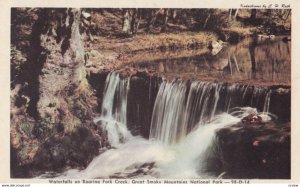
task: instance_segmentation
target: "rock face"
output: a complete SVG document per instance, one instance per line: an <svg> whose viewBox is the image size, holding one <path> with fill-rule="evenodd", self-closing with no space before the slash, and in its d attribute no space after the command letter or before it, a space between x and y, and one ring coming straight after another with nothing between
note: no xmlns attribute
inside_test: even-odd
<svg viewBox="0 0 300 187"><path fill-rule="evenodd" d="M250 125L248 124L261 124L262 122L262 117L255 113L253 113L247 116L242 119L242 123Z"/></svg>
<svg viewBox="0 0 300 187"><path fill-rule="evenodd" d="M63 136L62 134L58 134L47 141L41 146L38 152L34 162L31 164L38 169L42 169L46 168L50 170L57 170L61 169L61 165L66 165L73 167L86 167L88 163L92 160L94 156L98 154L98 150L100 146L98 141L89 129L84 127L81 127L76 129L73 133Z"/></svg>
<svg viewBox="0 0 300 187"><path fill-rule="evenodd" d="M16 157L17 153L14 152L18 151L12 147L12 154L13 156L11 160L12 174L11 172L13 178L23 178L36 176L41 174L45 172L58 172L63 171L63 169L67 167L78 168L86 167L88 163L92 160L94 156L98 154L100 138L98 135L98 139L88 128L83 127L78 127L73 133L65 135L63 132L58 133L54 136L49 137L45 142L41 144L36 152L37 152L31 162L27 164L19 165L20 158Z"/></svg>
<svg viewBox="0 0 300 187"><path fill-rule="evenodd" d="M253 123L245 120L233 126L222 129L217 132L218 142L220 147L221 157L221 170L226 172L225 178L250 178L273 179L273 178L280 179L290 179L290 165L291 161L290 159L291 153L290 142L290 123L283 124L277 124L273 122L261 123L263 122Z"/></svg>
<svg viewBox="0 0 300 187"><path fill-rule="evenodd" d="M155 76L149 76L145 73L138 73L132 77L130 81L131 89L129 90L128 101L128 129L134 134L139 134L146 138L149 138L151 123L151 119L155 101L159 87L161 79Z"/></svg>
<svg viewBox="0 0 300 187"><path fill-rule="evenodd" d="M151 118L154 104L157 94L161 80L161 78L156 76L151 76L144 72L134 72L132 75L130 70L121 72L121 75L124 74L124 78L130 78L130 87L128 95L127 114L127 126L131 133L135 135L139 134L148 139L150 130L151 122ZM98 107L97 109L100 113L102 104L104 87L107 73L90 73L88 79L91 86L95 89L98 100Z"/></svg>

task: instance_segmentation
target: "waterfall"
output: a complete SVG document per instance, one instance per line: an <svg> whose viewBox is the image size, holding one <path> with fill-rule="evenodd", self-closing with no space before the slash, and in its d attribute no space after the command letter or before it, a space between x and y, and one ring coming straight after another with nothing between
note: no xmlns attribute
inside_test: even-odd
<svg viewBox="0 0 300 187"><path fill-rule="evenodd" d="M150 141L139 136L133 136L127 129L127 98L129 91L129 79L121 79L118 73L114 72L108 75L106 80L101 113L101 116L95 120L107 133L109 143L117 149L109 149L103 153L94 158L92 162L83 170L73 169L65 172L58 178L177 178L213 178L217 176L207 170L208 158L216 154L212 149L217 145L215 130L238 123L244 117L259 110L264 112L268 111L270 100L271 91L267 89L246 85L220 83L197 81L186 81L178 80L170 81L164 80L160 85L156 98L153 110L150 133Z"/></svg>
<svg viewBox="0 0 300 187"><path fill-rule="evenodd" d="M264 114L269 111L270 95L270 91L265 88L246 85L231 84L206 82L200 81L193 81L191 82L187 81L176 80L172 81L163 81L159 89L153 110L150 133L150 138L153 139L159 140L168 144L173 144L178 142L199 125L202 125L212 120L216 113L225 112L230 112L230 109L243 106L250 106L256 108L261 108Z"/></svg>
<svg viewBox="0 0 300 187"><path fill-rule="evenodd" d="M117 72L113 72L108 75L106 79L103 100L101 112L101 116L94 120L95 123L100 122L102 127L107 133L108 140L111 146L117 147L124 139L131 137L130 133L127 129L127 97L129 89L129 79L121 79Z"/></svg>
<svg viewBox="0 0 300 187"><path fill-rule="evenodd" d="M200 82L194 82L190 85L190 89L188 89L187 81L174 81L170 82L166 81L161 84L154 107L153 112L150 133L150 138L158 139L163 142L170 143L175 143L187 135L187 133L191 130L191 126L197 123L202 124L207 118L212 119L215 113L220 91L221 85L216 83Z"/></svg>
<svg viewBox="0 0 300 187"><path fill-rule="evenodd" d="M264 114L268 114L269 112L270 99L271 91L269 91L266 96L264 104L263 111Z"/></svg>
<svg viewBox="0 0 300 187"><path fill-rule="evenodd" d="M211 154L210 149L216 143L215 138L215 131L226 126L235 124L243 117L256 110L250 107L240 108L241 115L234 115L223 113L215 116L215 118L210 122L203 125L199 125L194 131L190 133L178 143L173 145L168 144L158 141L150 141L137 136L122 144L116 149L110 149L94 158L85 170L72 169L67 171L57 178L74 178L78 179L87 178L112 178L116 177L120 178L138 178L142 179L165 178L170 179L217 178L214 175L206 173L205 169L207 156ZM147 168L147 164L150 164L155 163L152 168Z"/></svg>
<svg viewBox="0 0 300 187"><path fill-rule="evenodd" d="M157 95L153 111L152 118L150 134L150 138L156 138L164 142L171 141L171 142L176 140L177 136L181 136L183 132L182 126L185 114L185 106L186 100L185 102L186 89L185 82L171 82L169 83L164 81L161 85Z"/></svg>
<svg viewBox="0 0 300 187"><path fill-rule="evenodd" d="M158 91L154 105L151 122L150 135L150 139L155 139L168 144L173 144L178 142L199 125L202 125L212 120L216 113L227 112L236 107L249 106L260 109L264 114L268 114L270 102L271 91L265 88L246 85L219 83L199 81L190 81L176 80L170 81L164 80L161 84ZM95 122L101 121L101 124L107 133L109 142L112 146L116 146L123 140L131 136L127 128L127 98L129 90L129 78L121 79L117 72L112 72L107 77L105 84L101 115L100 117L95 119Z"/></svg>

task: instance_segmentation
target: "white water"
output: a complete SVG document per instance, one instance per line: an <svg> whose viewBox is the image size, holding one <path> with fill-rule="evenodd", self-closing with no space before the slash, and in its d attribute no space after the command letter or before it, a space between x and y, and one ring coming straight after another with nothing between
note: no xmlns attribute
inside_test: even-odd
<svg viewBox="0 0 300 187"><path fill-rule="evenodd" d="M208 149L213 145L215 137L215 131L220 128L237 123L241 118L224 113L216 116L210 124L203 125L199 125L197 129L186 136L179 144L167 145L159 141L147 140L140 137L134 137L122 144L116 149L111 149L105 152L94 159L85 170L80 171L78 170L69 170L58 178L107 178L116 174L117 173L121 173L124 175L132 173L138 170L139 167L145 163L150 163L154 162L155 166L146 175L138 176L145 178L195 178L216 177L214 176L208 176L202 172L202 166L205 162L205 156L207 156Z"/></svg>
<svg viewBox="0 0 300 187"><path fill-rule="evenodd" d="M222 88L222 85L214 83L192 82L188 90L185 81L175 82L164 82L162 83L157 96L152 117L152 125L150 135L151 139L147 140L138 136L132 136L127 129L126 120L127 97L129 88L129 80L122 80L117 73L111 73L107 78L104 95L101 117L94 120L100 123L107 133L109 142L114 148L106 151L93 159L86 169L80 171L75 169L69 170L58 177L61 178L107 178L115 176L129 178L194 178L213 178L217 177L206 172L207 158L214 154L211 150L215 145L216 141L215 133L217 129L235 124L243 118L251 113L257 113L256 108L246 107L237 107L229 109L234 96L235 90L239 89L237 86L227 87L225 109L226 113L220 113L216 115L216 110ZM264 109L269 107L270 94L265 96ZM239 91L243 99L248 86ZM264 121L270 120L264 112L262 116ZM250 100L255 101L255 97L261 96L253 94ZM260 94L262 91L253 89ZM190 129L191 123L196 123ZM150 167L144 164L154 165Z"/></svg>
<svg viewBox="0 0 300 187"><path fill-rule="evenodd" d="M230 85L225 85L221 83L217 83L193 81L188 88L188 83L185 81L175 81L177 80L171 82L165 81L161 84L155 103L152 117L150 134L150 138L162 141L167 144L173 144L178 142L194 129L196 124L202 124L206 123L214 118L217 111L217 107L222 101L224 102L223 106L219 106L219 112L229 112L231 108L244 105L246 93L251 94L250 99L248 96L250 106L255 107L259 105L259 103L264 103L263 108L263 113L266 118L269 114L270 96L271 92L266 90L265 88L255 87L250 90L248 86L242 86L234 84ZM221 98L222 93L223 91L223 97Z"/></svg>
<svg viewBox="0 0 300 187"><path fill-rule="evenodd" d="M126 139L131 138L131 135L127 128L127 97L129 89L129 79L120 79L119 74L115 72L111 72L108 76L106 80L105 85L103 101L102 105L101 116L94 120L95 123L101 123L101 128L105 130L107 133L108 140L111 146L116 147L118 146L120 142L124 141Z"/></svg>
<svg viewBox="0 0 300 187"><path fill-rule="evenodd" d="M265 101L263 111L264 115L266 113L269 113L270 97L271 92L269 91L266 96L265 99Z"/></svg>
<svg viewBox="0 0 300 187"><path fill-rule="evenodd" d="M152 118L150 134L150 138L156 139L169 144L175 143L179 141L184 137L190 132L189 125L193 126L197 123L203 124L207 119L211 120L214 116L219 97L219 93L221 86L220 84L204 82L193 82L190 87L189 92L185 81L176 81L170 82L164 81L160 87L154 107ZM188 96L186 96L188 90Z"/></svg>
<svg viewBox="0 0 300 187"><path fill-rule="evenodd" d="M155 102L152 118L150 134L150 138L158 139L163 142L172 143L176 141L178 137L181 137L185 135L184 125L183 125L186 114L185 107L185 103L186 103L185 99L186 89L185 82L173 82L171 83L163 82L158 92L157 98Z"/></svg>

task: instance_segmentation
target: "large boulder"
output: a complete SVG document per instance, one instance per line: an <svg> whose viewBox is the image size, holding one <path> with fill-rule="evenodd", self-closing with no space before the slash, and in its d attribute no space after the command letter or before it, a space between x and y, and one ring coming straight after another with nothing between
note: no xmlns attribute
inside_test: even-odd
<svg viewBox="0 0 300 187"><path fill-rule="evenodd" d="M32 141L33 146L35 146L35 150L32 146L27 146L22 144L18 147L12 146L11 149L11 177L17 177L24 178L37 176L42 174L46 172L61 172L68 168L82 168L86 167L91 160L97 155L99 154L100 143L103 137L98 134L102 133L95 129L81 126L76 128L73 132L69 133L64 132L63 126L56 127L57 131L50 136L48 132L46 133L48 137L44 142L38 142L38 140Z"/></svg>
<svg viewBox="0 0 300 187"><path fill-rule="evenodd" d="M267 122L265 123L256 121L255 123L248 119L244 121L232 126L221 129L217 131L218 142L220 147L222 168L221 170L226 172L225 178L250 178L273 179L288 179L292 176L290 174L291 164L291 151L290 144L291 146L290 131L290 123L281 124L277 124L273 122Z"/></svg>

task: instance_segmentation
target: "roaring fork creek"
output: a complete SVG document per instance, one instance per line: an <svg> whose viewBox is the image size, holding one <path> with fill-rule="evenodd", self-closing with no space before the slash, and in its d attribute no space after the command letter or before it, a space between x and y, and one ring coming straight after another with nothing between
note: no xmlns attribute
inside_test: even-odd
<svg viewBox="0 0 300 187"><path fill-rule="evenodd" d="M264 122L270 120L274 115L269 114L270 97L271 90L261 87L257 87L233 84L229 85L222 83L216 83L197 81L186 81L176 80L172 81L164 80L160 83L153 110L149 136L149 140L139 135L132 135L127 126L127 102L130 89L130 78L121 78L117 72L112 72L106 77L101 115L93 121L100 125L107 134L107 138L111 148L94 158L87 168L83 170L71 169L58 176L58 178L108 178L112 177L127 178L172 178L176 179L183 178L214 178L220 175L212 171L207 171L207 165L210 164L210 157L214 157L218 152L218 143L215 132L218 129L238 123L242 118L258 111Z"/></svg>
<svg viewBox="0 0 300 187"><path fill-rule="evenodd" d="M222 171L218 165L223 158L223 153L216 131L220 129L229 127L240 123L243 118L251 114L258 113L264 123L274 120L288 121L289 115L281 112L285 109L277 110L281 107L290 107L288 103L280 101L280 97L276 91L277 87L255 86L244 83L231 83L211 81L157 78L147 78L147 85L137 90L136 82L139 82L139 77L123 76L117 71L113 71L106 76L105 85L102 90L101 115L93 120L101 128L107 137L107 146L103 145L98 156L83 170L72 169L53 175L60 179L77 178L83 179L128 178L151 179L161 178L166 179L200 179L215 178L227 171ZM287 79L276 71L272 70L272 75L259 72L263 76L271 77L272 80ZM236 65L238 75L249 76L246 71L240 72L238 65ZM49 177L48 173L39 176L39 178ZM237 53L236 56L244 56L246 55ZM230 74L234 73L230 65ZM257 57L256 61L265 60ZM261 49L257 53L265 47L260 44ZM230 54L229 60L235 54ZM231 51L238 50L231 47ZM101 84L94 80L95 84ZM243 47L239 50L243 52ZM221 56L219 60L225 58Z"/></svg>

